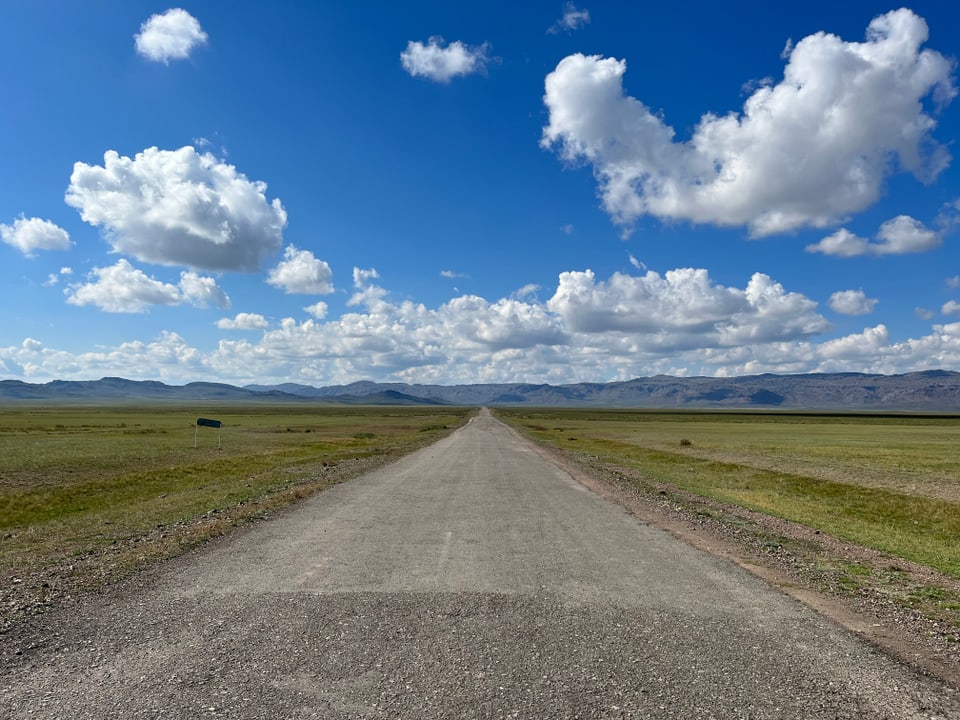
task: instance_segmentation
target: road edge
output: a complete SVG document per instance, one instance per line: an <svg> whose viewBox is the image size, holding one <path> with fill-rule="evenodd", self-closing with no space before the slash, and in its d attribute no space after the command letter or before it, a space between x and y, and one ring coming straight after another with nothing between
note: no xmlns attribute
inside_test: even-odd
<svg viewBox="0 0 960 720"><path fill-rule="evenodd" d="M960 665L925 638L923 630L912 624L905 626L875 613L868 612L849 599L828 594L809 584L798 574L785 570L782 564L770 562L742 543L725 536L710 527L694 522L662 497L651 497L635 488L629 488L617 482L611 469L587 465L559 449L533 440L508 423L496 418L520 440L528 445L546 461L565 472L574 480L596 494L622 507L642 523L659 528L696 549L732 563L760 578L770 586L797 601L923 675L935 678L960 691Z"/></svg>

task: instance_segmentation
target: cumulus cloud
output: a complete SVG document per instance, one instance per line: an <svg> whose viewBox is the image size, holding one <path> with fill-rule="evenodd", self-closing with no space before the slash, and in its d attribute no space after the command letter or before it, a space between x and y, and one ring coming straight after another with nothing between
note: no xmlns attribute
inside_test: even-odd
<svg viewBox="0 0 960 720"><path fill-rule="evenodd" d="M197 307L215 306L222 309L231 308L231 301L224 291L218 286L214 278L201 276L192 272L182 272L179 286L184 299Z"/></svg>
<svg viewBox="0 0 960 720"><path fill-rule="evenodd" d="M452 335L456 342L480 346L488 350L519 349L543 345L556 345L565 343L565 335L556 320L541 305L520 300L504 299L491 303L476 295L465 295L451 300L441 307L437 317L447 334Z"/></svg>
<svg viewBox="0 0 960 720"><path fill-rule="evenodd" d="M860 290L851 290L839 291L832 294L829 300L829 304L832 310L841 314L857 316L869 314L873 312L878 302L878 299L868 298L862 289Z"/></svg>
<svg viewBox="0 0 960 720"><path fill-rule="evenodd" d="M132 379L159 380L174 383L184 383L200 377L215 377L216 368L208 364L209 357L190 345L176 333L163 332L151 342L134 341L122 343L112 348L75 354L49 347L36 340L25 341L23 345L0 349L0 364L17 370L17 375L29 381L56 379L90 379L117 374Z"/></svg>
<svg viewBox="0 0 960 720"><path fill-rule="evenodd" d="M455 77L484 72L489 59L487 53L489 48L486 44L472 48L459 41L453 41L444 48L442 36L430 37L427 44L417 41L410 41L400 57L403 68L413 77L422 77L441 83L448 83Z"/></svg>
<svg viewBox="0 0 960 720"><path fill-rule="evenodd" d="M168 64L172 60L186 59L196 47L203 45L207 42L208 37L197 20L185 10L178 8L172 8L161 14L155 14L142 24L139 33L134 36L136 49L139 54L149 60Z"/></svg>
<svg viewBox="0 0 960 720"><path fill-rule="evenodd" d="M216 324L218 328L228 330L257 330L266 329L269 325L265 317L262 315L254 313L239 313L233 318L222 318L218 320Z"/></svg>
<svg viewBox="0 0 960 720"><path fill-rule="evenodd" d="M304 310L313 317L319 320L325 318L328 312L328 306L326 302L319 301L303 308Z"/></svg>
<svg viewBox="0 0 960 720"><path fill-rule="evenodd" d="M901 215L883 223L878 231L878 254L899 254L924 252L940 246L941 240L937 233L928 229L919 221L909 216Z"/></svg>
<svg viewBox="0 0 960 720"><path fill-rule="evenodd" d="M849 42L823 32L808 36L791 48L781 82L755 89L738 113L704 115L687 141L677 141L675 130L640 101L625 94L622 84L627 65L623 60L578 54L568 56L546 77L544 101L550 115L541 140L543 148L554 148L566 161L591 163L599 184L603 205L614 221L628 230L642 215L726 226L746 225L756 237L808 227L828 227L875 203L889 174L902 168L925 182L934 179L950 160L947 150L932 138L936 120L923 109L929 98L942 107L955 96L951 61L931 49L921 49L929 34L925 21L906 8L875 18L868 27L865 42Z"/></svg>
<svg viewBox="0 0 960 720"><path fill-rule="evenodd" d="M960 303L953 300L948 300L941 308L941 314L946 315L956 314L960 314Z"/></svg>
<svg viewBox="0 0 960 720"><path fill-rule="evenodd" d="M876 256L926 252L940 246L942 242L941 236L935 232L926 228L921 222L907 215L901 215L883 223L877 233L877 240L873 241L857 236L843 228L822 239L818 243L807 246L805 251L839 257L852 257L869 255Z"/></svg>
<svg viewBox="0 0 960 720"><path fill-rule="evenodd" d="M817 243L809 245L805 248L807 252L820 253L837 257L853 257L870 254L877 254L871 252L871 245L868 239L856 235L844 228L842 228L825 237Z"/></svg>
<svg viewBox="0 0 960 720"><path fill-rule="evenodd" d="M84 221L103 228L105 237L115 251L148 262L210 270L257 271L264 259L280 249L287 215L279 199L267 200L265 183L250 180L233 166L219 160L209 153L200 154L191 145L172 152L151 147L131 158L123 156L112 150L105 152L103 166L75 163L65 201L79 211Z"/></svg>
<svg viewBox="0 0 960 720"><path fill-rule="evenodd" d="M269 272L267 280L269 284L279 288L288 294L328 294L334 291L332 283L332 271L328 263L318 259L309 250L297 250L296 246L291 245L285 249L284 258L277 266Z"/></svg>
<svg viewBox="0 0 960 720"><path fill-rule="evenodd" d="M842 358L848 360L855 358L876 357L883 352L890 342L889 329L882 323L872 328L866 328L863 332L828 341L820 345L817 352L820 357L828 359L837 359Z"/></svg>
<svg viewBox="0 0 960 720"><path fill-rule="evenodd" d="M141 313L155 305L176 305L183 301L179 288L175 285L164 283L148 276L142 270L135 268L125 259L121 259L114 265L109 267L95 268L90 274L91 282L74 285L66 291L68 303L79 306L92 305L107 312L120 313Z"/></svg>
<svg viewBox="0 0 960 720"><path fill-rule="evenodd" d="M0 239L19 250L28 257L38 250L68 250L72 244L68 233L52 222L35 217L26 218L22 215L13 221L12 225L0 224Z"/></svg>
<svg viewBox="0 0 960 720"><path fill-rule="evenodd" d="M564 12L561 18L556 21L547 31L551 34L556 34L560 32L570 32L579 29L590 22L590 14L588 10L576 8L573 2L567 2L564 8Z"/></svg>
<svg viewBox="0 0 960 720"><path fill-rule="evenodd" d="M216 349L200 351L170 332L150 342L135 341L89 353L74 354L46 346L34 339L0 349L0 364L6 375L30 380L73 379L119 375L179 382L210 378L234 383L294 381L320 385L364 379L429 383L606 381L659 374L727 376L762 373L851 371L893 373L932 368L960 369L960 322L934 326L928 335L895 341L885 324L819 343L815 336L830 329L811 300L758 273L743 288L721 286L701 270L688 268L637 277L617 274L601 280L588 270L561 274L553 297L542 303L531 292L491 301L475 295L463 295L433 308L409 300L393 301L374 270L355 269L355 305L340 317L325 319L326 309L301 322L289 317L268 328L260 315L242 313L217 324L224 329L262 329L258 339L221 339ZM122 261L113 268L99 269L93 277L105 301L113 297L118 309L186 301L178 287L151 279Z"/></svg>
<svg viewBox="0 0 960 720"><path fill-rule="evenodd" d="M728 346L743 343L764 343L809 336L825 331L830 326L816 311L816 303L797 293L786 292L783 287L764 274L754 273L745 289L724 287L713 283L705 269L684 268L667 272L663 276L650 270L642 278L616 272L608 281L597 281L592 271L561 273L556 293L547 303L547 307L563 319L565 327L576 332L591 335L618 333L639 336L634 340L639 344L660 350Z"/></svg>
<svg viewBox="0 0 960 720"><path fill-rule="evenodd" d="M190 272L181 273L180 285L163 282L149 276L141 270L132 266L127 260L122 259L112 266L96 268L89 274L87 282L73 284L65 290L68 303L79 306L92 305L106 312L117 313L144 313L152 306L174 306L186 302L202 307L211 304L224 308L231 306L229 299L211 278L202 277Z"/></svg>

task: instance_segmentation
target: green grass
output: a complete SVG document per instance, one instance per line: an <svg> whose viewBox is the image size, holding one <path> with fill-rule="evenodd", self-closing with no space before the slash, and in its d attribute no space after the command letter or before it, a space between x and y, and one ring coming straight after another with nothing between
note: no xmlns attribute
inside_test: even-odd
<svg viewBox="0 0 960 720"><path fill-rule="evenodd" d="M384 408L307 406L208 406L201 409L161 405L147 408L111 407L8 407L0 410L0 574L4 577L20 575L136 543L136 557L175 554L184 537L177 540L156 530L175 527L202 540L188 525L199 518L213 517L232 518L211 529L208 535L321 488L336 474L330 471L342 463L393 457L431 442L464 422L470 412L463 408ZM222 420L219 449L216 429L194 427L197 415ZM160 548L143 548L140 538L157 534Z"/></svg>
<svg viewBox="0 0 960 720"><path fill-rule="evenodd" d="M960 419L949 417L875 417L852 415L777 415L546 410L500 412L501 416L537 439L580 454L596 456L605 464L626 467L649 479L700 495L801 523L852 542L932 567L960 579L960 452Z"/></svg>

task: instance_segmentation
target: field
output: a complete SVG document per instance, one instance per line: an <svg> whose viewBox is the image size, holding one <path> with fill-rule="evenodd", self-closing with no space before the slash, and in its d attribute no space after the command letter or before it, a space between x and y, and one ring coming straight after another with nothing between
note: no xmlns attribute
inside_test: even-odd
<svg viewBox="0 0 960 720"><path fill-rule="evenodd" d="M0 409L0 577L9 595L0 597L5 608L28 596L39 608L54 594L78 587L95 587L153 561L178 554L188 547L391 458L429 443L463 423L471 411L461 408L382 408L270 405L195 408L160 405L152 407L40 407L10 406ZM195 426L198 415L222 421L222 430ZM10 587L8 583L38 587Z"/></svg>
<svg viewBox="0 0 960 720"><path fill-rule="evenodd" d="M557 447L576 461L606 468L619 482L649 495L669 495L674 503L688 504L693 496L693 512L736 525L736 532L758 534L764 546L789 548L798 555L805 554L834 588L857 594L868 589L910 608L921 608L960 627L960 596L956 591L960 568L960 417L717 413L560 410L502 410L497 414L535 440ZM736 507L756 511L881 553L888 560L878 565L812 551L794 538L763 534L764 530L744 528L746 513L736 513ZM934 569L948 580L947 587L906 578L897 559Z"/></svg>
<svg viewBox="0 0 960 720"><path fill-rule="evenodd" d="M188 408L166 404L148 407L11 406L0 409L0 627L13 616L36 611L77 589L95 589L329 486L433 441L462 424L473 411L464 408L348 407L270 405ZM960 627L960 417L951 417L502 409L497 414L535 440L557 448L575 461L604 469L618 482L701 518L726 525L767 552L786 552L801 558L831 590L874 595ZM735 509L740 507L882 553L883 563L816 550L788 532L758 526ZM936 570L948 583L917 579L900 560ZM197 415L222 420L223 430L195 426Z"/></svg>

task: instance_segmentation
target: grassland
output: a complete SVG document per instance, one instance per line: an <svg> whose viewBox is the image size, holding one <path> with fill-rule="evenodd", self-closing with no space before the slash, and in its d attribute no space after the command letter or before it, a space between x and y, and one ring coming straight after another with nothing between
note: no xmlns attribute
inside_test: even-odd
<svg viewBox="0 0 960 720"><path fill-rule="evenodd" d="M303 405L187 408L160 404L154 407L42 407L10 406L0 409L0 579L17 584L39 583L41 601L59 586L89 586L127 574L135 567L182 552L184 548L293 501L363 469L433 441L464 422L470 411L460 408L345 408ZM197 415L221 420L222 430L195 426Z"/></svg>
<svg viewBox="0 0 960 720"><path fill-rule="evenodd" d="M655 412L560 410L503 410L499 416L534 439L560 449L571 457L607 468L622 483L649 494L669 494L680 503L691 497L705 501L694 511L742 524L744 514L718 512L716 505L757 511L878 552L893 560L875 568L840 557L813 557L835 586L854 594L869 587L908 607L923 607L960 628L960 595L949 588L912 583L898 576L897 558L934 569L947 578L960 581L960 417ZM763 540L769 547L791 542L787 537L771 536ZM808 551L795 543L798 553Z"/></svg>

